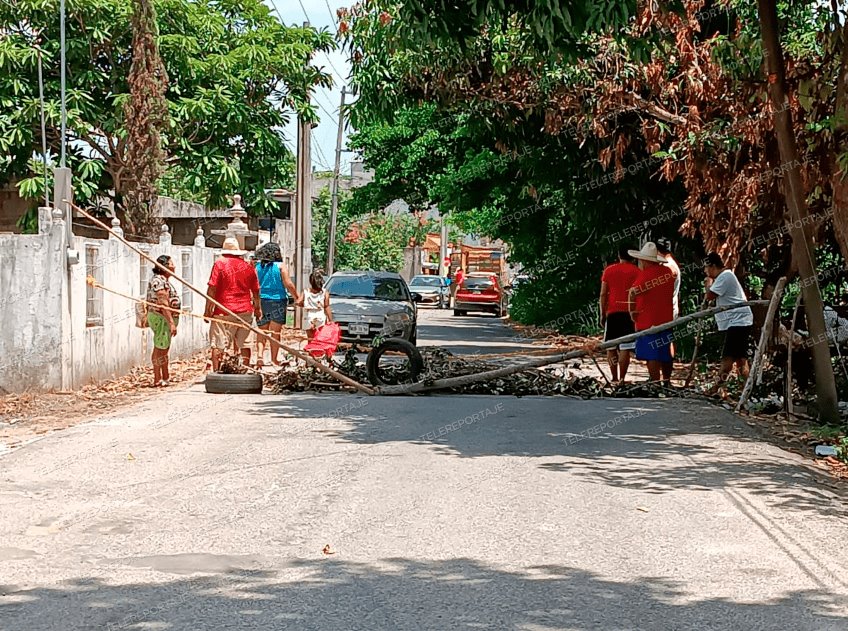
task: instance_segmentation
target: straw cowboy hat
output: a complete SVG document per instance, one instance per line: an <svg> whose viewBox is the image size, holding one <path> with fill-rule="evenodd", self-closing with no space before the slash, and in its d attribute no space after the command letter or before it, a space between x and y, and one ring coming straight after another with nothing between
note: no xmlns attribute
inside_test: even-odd
<svg viewBox="0 0 848 631"><path fill-rule="evenodd" d="M240 249L240 245L238 241L235 237L226 237L222 245L222 253L227 255L240 256L246 255L248 251Z"/></svg>
<svg viewBox="0 0 848 631"><path fill-rule="evenodd" d="M651 242L647 242L643 245L641 250L628 250L628 254L632 257L636 259L657 263L665 263L667 260L659 255L655 243Z"/></svg>

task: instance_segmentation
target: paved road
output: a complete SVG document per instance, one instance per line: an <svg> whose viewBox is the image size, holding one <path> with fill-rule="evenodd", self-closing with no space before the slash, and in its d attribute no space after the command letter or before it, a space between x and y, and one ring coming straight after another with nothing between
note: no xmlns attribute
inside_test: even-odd
<svg viewBox="0 0 848 631"><path fill-rule="evenodd" d="M841 630L848 628L848 519L845 498L824 485L795 457L751 439L744 422L704 404L658 401L475 397L366 398L351 395L212 397L193 387L47 437L0 459L0 624L2 631L133 629L334 630L504 629L515 630ZM506 343L507 332L495 328L489 343Z"/></svg>
<svg viewBox="0 0 848 631"><path fill-rule="evenodd" d="M515 333L504 325L503 320L488 314L472 314L460 317L452 316L452 310L441 310L429 307L419 308L419 324L418 328L419 346L440 345L455 354L474 354L517 353L527 349L532 341Z"/></svg>

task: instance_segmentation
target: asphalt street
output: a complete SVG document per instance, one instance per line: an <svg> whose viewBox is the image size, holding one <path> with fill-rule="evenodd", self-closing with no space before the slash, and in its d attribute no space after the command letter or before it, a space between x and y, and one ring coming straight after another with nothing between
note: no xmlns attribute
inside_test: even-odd
<svg viewBox="0 0 848 631"><path fill-rule="evenodd" d="M178 630L409 630L428 629L589 630L845 630L848 626L848 503L798 457L756 440L743 420L705 403L663 400L596 400L463 396L381 398L352 395L208 395L195 385L51 435L0 458L0 629L12 631L129 629ZM516 340L496 318L452 318L448 312L428 312L421 330L421 339L468 349L512 348Z"/></svg>

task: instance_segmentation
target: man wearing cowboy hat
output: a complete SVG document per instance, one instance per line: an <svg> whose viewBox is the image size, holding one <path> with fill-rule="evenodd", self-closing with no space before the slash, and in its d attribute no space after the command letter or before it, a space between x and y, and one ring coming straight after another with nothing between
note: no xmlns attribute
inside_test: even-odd
<svg viewBox="0 0 848 631"><path fill-rule="evenodd" d="M629 250L628 254L638 260L640 270L629 293L630 301L630 310L637 332L672 321L673 317L673 303L675 276L672 270L665 265L665 258L659 255L656 244L652 242L646 242L641 250ZM646 361L651 381L658 381L662 375L663 381L670 382L673 363L672 330L660 333L644 335L638 338L636 344L636 355L637 359Z"/></svg>
<svg viewBox="0 0 848 631"><path fill-rule="evenodd" d="M232 346L241 354L245 366L250 362L250 347L244 344L250 332L247 326L252 324L254 316L258 319L262 317L259 282L255 268L242 258L247 252L241 249L238 240L234 237L227 237L222 246L222 257L214 263L208 283L207 295L235 313L235 317L226 313L208 299L203 317L212 320L210 330L210 341L212 349L212 369L218 371L223 351Z"/></svg>

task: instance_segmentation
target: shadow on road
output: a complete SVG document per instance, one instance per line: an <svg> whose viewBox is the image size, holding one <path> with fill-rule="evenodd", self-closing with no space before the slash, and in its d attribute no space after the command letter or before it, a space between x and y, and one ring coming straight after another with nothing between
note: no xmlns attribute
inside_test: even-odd
<svg viewBox="0 0 848 631"><path fill-rule="evenodd" d="M202 629L391 630L496 629L697 629L701 631L735 631L739 629L791 629L844 630L847 622L837 595L822 590L789 592L767 602L735 602L727 598L698 599L671 581L645 577L633 582L615 582L586 571L558 565L540 566L507 571L462 558L443 561L416 561L398 557L368 564L331 557L295 561L279 573L248 568L161 583L119 583L92 578L63 583L60 587L8 592L0 600L0 629L33 631L95 629L106 631L143 628L182 631Z"/></svg>
<svg viewBox="0 0 848 631"><path fill-rule="evenodd" d="M346 422L345 429L318 427L313 430L342 442L366 445L393 442L412 442L446 457L472 458L504 455L504 466L513 466L517 458L526 466L536 466L546 471L568 473L589 482L661 494L683 489L709 492L726 488L742 489L763 499L768 505L794 511L809 511L823 515L848 517L848 494L821 487L810 470L767 446L746 427L741 419L710 404L700 402L606 399L587 401L556 397L491 397L481 396L379 397L354 398L301 395L257 400L254 413L266 419L329 417L328 407L342 401L358 401L365 404L337 416ZM487 410L493 413L475 421L469 416Z"/></svg>

